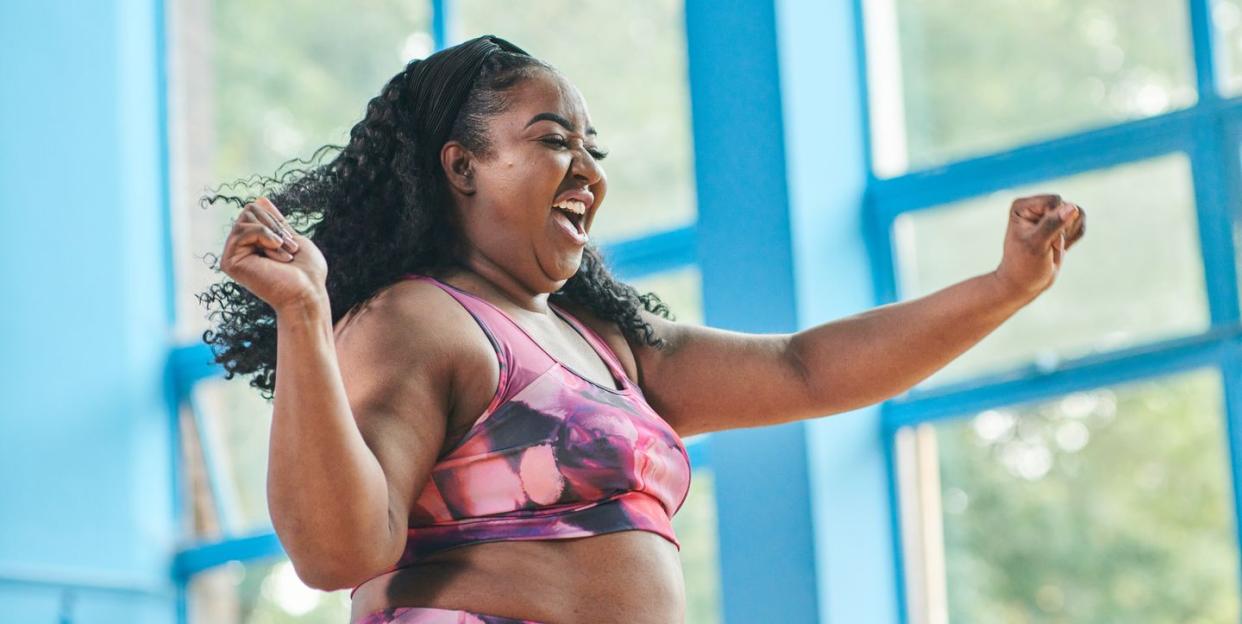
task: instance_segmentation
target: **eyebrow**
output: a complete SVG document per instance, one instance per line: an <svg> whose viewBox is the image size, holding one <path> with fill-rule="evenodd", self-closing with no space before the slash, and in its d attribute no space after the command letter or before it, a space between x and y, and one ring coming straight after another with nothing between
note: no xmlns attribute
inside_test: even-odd
<svg viewBox="0 0 1242 624"><path fill-rule="evenodd" d="M526 128L539 121L546 120L552 121L562 126L571 132L576 130L570 121L555 113L551 112L544 112L536 115L526 124ZM589 126L586 129L586 135L596 135L598 134L593 127Z"/></svg>

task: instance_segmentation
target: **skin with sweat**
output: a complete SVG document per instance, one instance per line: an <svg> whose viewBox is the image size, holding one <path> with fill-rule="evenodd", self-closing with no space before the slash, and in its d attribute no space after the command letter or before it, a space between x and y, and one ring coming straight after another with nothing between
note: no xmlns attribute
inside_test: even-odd
<svg viewBox="0 0 1242 624"><path fill-rule="evenodd" d="M402 552L409 509L437 455L459 441L495 393L500 371L490 343L469 314L445 292L423 281L402 280L333 325L325 287L326 263L310 239L293 232L272 202L262 199L245 207L224 246L222 269L277 310L278 351L267 492L273 523L301 578L313 587L330 591L362 584L353 598L352 620L385 607L429 606L550 622L661 624L684 621L685 596L677 550L654 532L631 530L575 539L487 542L443 551L407 568L377 576ZM627 340L617 327L571 305L566 308L603 337L651 405L679 435L771 425L851 411L903 393L967 350L1052 285L1069 250L1085 235L1085 210L1054 195L1017 198L1010 207L1001 260L996 268L920 298L890 304L793 333L750 334L673 322L647 312L640 313L667 345L663 350ZM474 154L451 141L440 152L467 243L460 266L436 276L501 308L554 357L599 384L613 384L605 364L585 340L548 309L547 299L578 270L583 244L564 229L553 203L567 192L590 193L582 226L588 232L607 190L585 101L573 86L558 74L541 70L511 89L508 109L488 122L492 144L486 154Z"/></svg>

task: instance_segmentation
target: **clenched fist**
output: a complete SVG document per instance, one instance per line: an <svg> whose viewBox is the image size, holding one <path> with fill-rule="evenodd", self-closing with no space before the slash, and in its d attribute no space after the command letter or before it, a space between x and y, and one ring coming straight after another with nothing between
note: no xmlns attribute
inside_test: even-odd
<svg viewBox="0 0 1242 624"><path fill-rule="evenodd" d="M246 205L236 220L225 242L221 260L221 269L239 284L270 305L277 313L292 306L326 301L326 262L320 250L307 238L295 232L275 206L266 198L261 197L254 202Z"/></svg>
<svg viewBox="0 0 1242 624"><path fill-rule="evenodd" d="M1059 195L1039 195L1017 199L1012 203L1004 244L1003 257L995 273L1000 280L1018 296L1036 296L1051 286L1061 266L1067 251L1085 235L1085 211L1075 204L1064 202Z"/></svg>

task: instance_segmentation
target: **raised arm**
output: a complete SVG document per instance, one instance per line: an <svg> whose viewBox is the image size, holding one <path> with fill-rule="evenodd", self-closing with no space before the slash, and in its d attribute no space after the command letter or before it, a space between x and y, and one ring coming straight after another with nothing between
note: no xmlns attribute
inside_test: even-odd
<svg viewBox="0 0 1242 624"><path fill-rule="evenodd" d="M278 318L278 360L268 475L269 507L274 527L300 578L308 585L326 591L352 587L395 565L405 546L409 510L444 442L451 372L440 337L449 333L436 331L426 305L415 305L409 294L389 291L370 303L366 310L334 331L323 319L328 310L282 312Z"/></svg>
<svg viewBox="0 0 1242 624"><path fill-rule="evenodd" d="M245 207L234 224L221 255L221 269L276 310L277 349L267 486L269 510L274 528L299 577L313 588L331 590L354 586L394 565L404 549L409 509L443 443L453 374L449 355L456 336L436 322L447 315L433 303L426 303L406 286L395 286L382 293L361 313L334 328L325 287L327 267L323 256L310 239L296 234L271 202L262 199Z"/></svg>
<svg viewBox="0 0 1242 624"><path fill-rule="evenodd" d="M1053 283L1064 252L1085 233L1085 216L1080 209L1059 214L1054 208L1067 206L1056 196L1040 196L1016 200L1011 210L1004 257L997 270L974 277L918 299L891 304L791 334L749 334L675 323L644 312L643 316L670 345L663 351L631 342L644 394L652 405L682 436L711 431L776 424L853 410L898 395L937 371L983 338Z"/></svg>

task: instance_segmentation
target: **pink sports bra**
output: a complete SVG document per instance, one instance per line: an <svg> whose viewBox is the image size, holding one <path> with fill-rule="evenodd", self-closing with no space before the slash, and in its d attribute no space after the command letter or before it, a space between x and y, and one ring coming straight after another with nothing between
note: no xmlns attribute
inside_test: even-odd
<svg viewBox="0 0 1242 624"><path fill-rule="evenodd" d="M498 388L492 400L461 441L439 456L410 513L405 553L391 571L407 566L430 554L460 546L488 541L564 539L635 529L657 533L681 549L670 522L687 497L691 476L690 460L680 436L647 404L640 388L630 382L611 348L595 332L552 303L548 306L582 336L606 364L618 387L602 387L553 358L502 310L481 298L427 276L409 274L404 279L427 279L461 303L479 324L498 355L500 372Z"/></svg>

